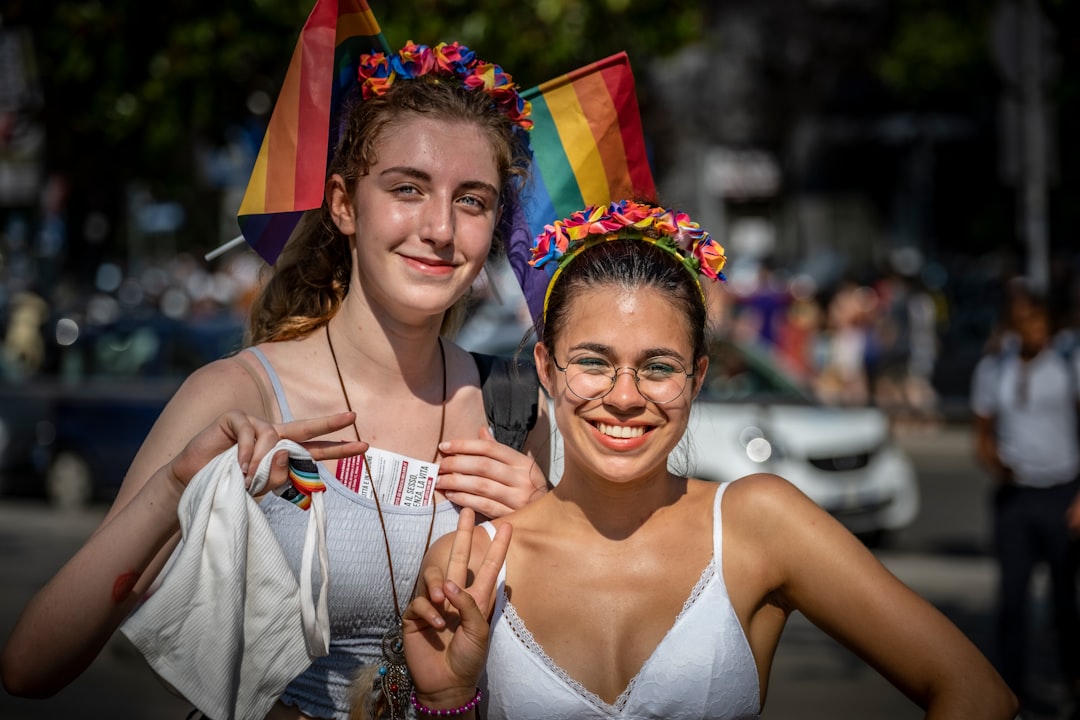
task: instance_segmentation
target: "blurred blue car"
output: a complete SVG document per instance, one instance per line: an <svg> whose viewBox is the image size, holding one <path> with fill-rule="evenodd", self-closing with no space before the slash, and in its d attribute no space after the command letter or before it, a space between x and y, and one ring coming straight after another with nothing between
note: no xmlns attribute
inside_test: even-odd
<svg viewBox="0 0 1080 720"><path fill-rule="evenodd" d="M127 318L82 332L75 342L60 349L59 373L0 383L0 487L6 494L45 495L56 507L78 507L93 502L113 499L131 462L159 414L188 374L203 364L242 348L245 330L241 320L230 317L216 317L206 321L184 322L157 315Z"/></svg>

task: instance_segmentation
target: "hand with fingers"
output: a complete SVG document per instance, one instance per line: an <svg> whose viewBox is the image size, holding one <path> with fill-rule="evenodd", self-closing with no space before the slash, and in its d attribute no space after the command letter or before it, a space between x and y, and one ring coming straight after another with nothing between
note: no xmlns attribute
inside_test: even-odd
<svg viewBox="0 0 1080 720"><path fill-rule="evenodd" d="M496 518L527 505L549 489L545 475L533 458L495 440L488 427L483 427L477 439L470 440L460 439L442 442L439 447L443 457L440 464L437 488L450 500L461 507L468 507L486 518Z"/></svg>
<svg viewBox="0 0 1080 720"><path fill-rule="evenodd" d="M498 576L509 546L512 530L508 523L500 526L481 559L473 560L473 534L487 538L486 532L474 529L475 514L466 507L461 513L456 532L447 538L451 543L447 560L443 563L432 563L430 559L444 555L445 542L434 546L422 572L422 586L404 614L403 625L406 658L414 683L416 700L425 707L435 711L466 707L476 695L477 684L483 672L487 654L490 614L494 605ZM469 578L471 571L474 575L471 584Z"/></svg>
<svg viewBox="0 0 1080 720"><path fill-rule="evenodd" d="M218 455L233 445L238 445L238 460L248 482L263 457L282 439L294 440L304 446L316 461L336 459L357 455L367 450L368 444L360 441L322 441L314 439L351 425L355 416L352 412L275 424L239 411L230 411L223 414L213 423L193 438L182 451L171 460L166 469L172 479L182 487L186 487L194 475ZM288 453L280 450L274 460L266 491L273 491L289 482Z"/></svg>

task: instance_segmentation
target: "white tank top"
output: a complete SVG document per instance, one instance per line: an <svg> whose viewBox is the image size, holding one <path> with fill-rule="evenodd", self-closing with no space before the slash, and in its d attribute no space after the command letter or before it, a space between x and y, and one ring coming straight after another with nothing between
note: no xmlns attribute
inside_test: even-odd
<svg viewBox="0 0 1080 720"><path fill-rule="evenodd" d="M585 720L595 718L663 718L669 720L739 720L760 718L760 697L757 668L748 642L729 598L722 572L722 534L721 499L726 485L720 485L715 495L713 531L714 554L669 631L613 705L607 703L562 671L535 641L505 595L505 565L501 568L492 622L490 647L483 684L485 713L487 720ZM484 523L489 536L495 532L492 524Z"/></svg>

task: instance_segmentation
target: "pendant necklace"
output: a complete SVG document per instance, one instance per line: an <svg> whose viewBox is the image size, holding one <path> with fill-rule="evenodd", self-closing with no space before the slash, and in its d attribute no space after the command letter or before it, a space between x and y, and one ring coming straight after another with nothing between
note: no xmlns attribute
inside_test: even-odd
<svg viewBox="0 0 1080 720"><path fill-rule="evenodd" d="M402 624L403 614L397 591L389 539L378 491L366 453L363 458L364 469L372 489L384 541L397 622L387 629L381 641L381 657L375 684L392 720L406 718L412 689L412 683L405 659ZM447 382L447 371L445 353L441 337L438 340L442 367L442 397L439 433L433 463L439 458L438 444L442 441L445 425ZM335 353L327 322L326 337L347 409L352 412L351 404ZM431 499L432 511L424 548L425 555L430 545L435 518L436 502L433 495ZM357 441L362 440L354 420L353 426ZM418 577L413 584L414 595Z"/></svg>

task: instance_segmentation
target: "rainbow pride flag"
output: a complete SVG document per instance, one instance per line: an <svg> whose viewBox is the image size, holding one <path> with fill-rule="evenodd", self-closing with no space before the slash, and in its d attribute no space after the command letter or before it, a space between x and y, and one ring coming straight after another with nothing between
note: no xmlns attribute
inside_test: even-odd
<svg viewBox="0 0 1080 720"><path fill-rule="evenodd" d="M338 136L338 117L346 92L356 84L358 61L363 53L391 51L366 0L317 0L301 32L238 212L238 220L244 239L269 263L274 263L304 211L320 207L323 199L326 170Z"/></svg>
<svg viewBox="0 0 1080 720"><path fill-rule="evenodd" d="M588 205L606 205L615 199L655 200L656 191L647 155L633 76L627 54L622 52L553 79L523 92L523 96L531 102L534 126L530 134L533 163L530 180L522 192L522 205L507 243L509 261L523 290L533 318L540 317L549 275L528 265L532 241L548 224Z"/></svg>

